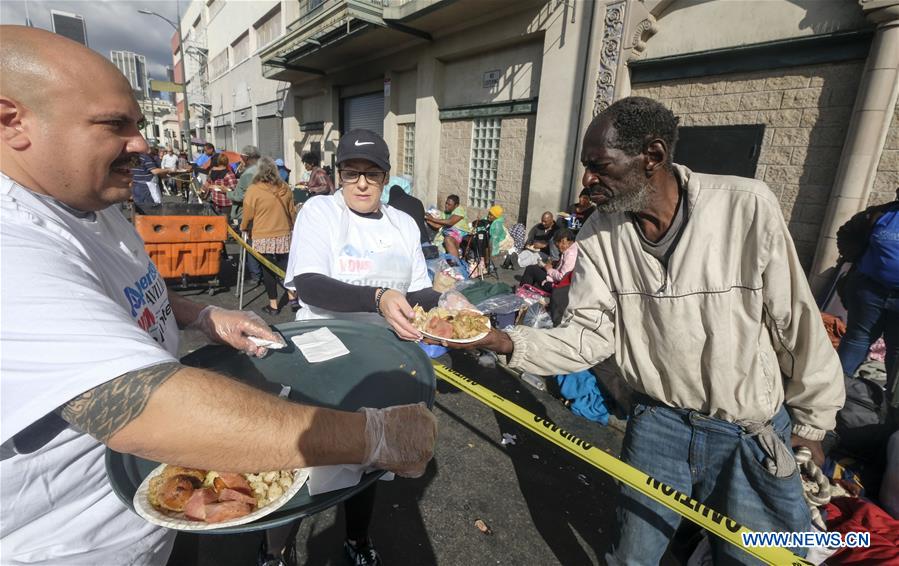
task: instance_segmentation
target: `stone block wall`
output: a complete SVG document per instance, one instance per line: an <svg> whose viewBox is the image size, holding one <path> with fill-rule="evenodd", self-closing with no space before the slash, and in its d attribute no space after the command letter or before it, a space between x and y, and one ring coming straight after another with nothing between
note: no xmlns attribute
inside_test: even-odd
<svg viewBox="0 0 899 566"><path fill-rule="evenodd" d="M896 105L885 142L883 152L880 159L873 187L869 200L869 205L885 203L894 200L896 196L896 191L899 186L899 105Z"/></svg>
<svg viewBox="0 0 899 566"><path fill-rule="evenodd" d="M472 130L473 122L469 120L453 120L441 122L438 198L438 203L424 203L426 209L434 204L442 211L446 197L451 194L458 194L464 206L467 200Z"/></svg>
<svg viewBox="0 0 899 566"><path fill-rule="evenodd" d="M495 202L504 208L507 224L523 221L526 216L526 195L529 185L536 114L503 117L501 126ZM438 197L438 206L442 210L444 201L449 194L457 194L466 208L470 219L486 217L487 209L468 206L468 191L473 119L442 121L440 145L440 159ZM433 203L425 203L426 208Z"/></svg>
<svg viewBox="0 0 899 566"><path fill-rule="evenodd" d="M746 73L713 76L633 85L632 94L657 99L680 117L682 126L761 124L766 126L755 177L766 182L778 198L801 260L807 270L811 265L843 145L864 62L813 65ZM884 182L899 171L884 169Z"/></svg>

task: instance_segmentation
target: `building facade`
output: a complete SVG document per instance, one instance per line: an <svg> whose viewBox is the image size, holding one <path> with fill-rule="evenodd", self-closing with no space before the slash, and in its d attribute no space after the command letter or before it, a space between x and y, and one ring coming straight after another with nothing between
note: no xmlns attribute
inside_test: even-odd
<svg viewBox="0 0 899 566"><path fill-rule="evenodd" d="M125 76L131 85L132 89L136 92L139 99L145 99L150 97L149 86L149 78L145 56L127 51L114 51L110 51L110 59L113 63Z"/></svg>
<svg viewBox="0 0 899 566"><path fill-rule="evenodd" d="M57 10L50 10L51 17L52 31L79 43L89 47L85 20L81 15Z"/></svg>
<svg viewBox="0 0 899 566"><path fill-rule="evenodd" d="M190 132L182 134L183 141L196 145L201 144L211 139L211 108L209 103L207 66L209 62L208 51L206 47L207 23L210 19L210 13L215 14L214 9L224 4L224 0L215 0L208 2L197 0L189 3L184 13L180 15L180 40L177 32L172 35L171 44L173 59L173 81L185 85L189 109L185 105L185 95L175 92L174 99L179 120L183 124L185 111L189 113Z"/></svg>

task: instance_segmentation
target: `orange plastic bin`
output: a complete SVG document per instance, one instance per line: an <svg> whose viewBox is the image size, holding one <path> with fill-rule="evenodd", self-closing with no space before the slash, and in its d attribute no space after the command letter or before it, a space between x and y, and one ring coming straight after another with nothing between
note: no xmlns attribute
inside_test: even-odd
<svg viewBox="0 0 899 566"><path fill-rule="evenodd" d="M227 236L227 225L225 216L170 216L136 215L134 219L135 228L144 241L146 251L164 279L181 279L184 283L190 277L208 277L217 278L220 271L222 252Z"/></svg>

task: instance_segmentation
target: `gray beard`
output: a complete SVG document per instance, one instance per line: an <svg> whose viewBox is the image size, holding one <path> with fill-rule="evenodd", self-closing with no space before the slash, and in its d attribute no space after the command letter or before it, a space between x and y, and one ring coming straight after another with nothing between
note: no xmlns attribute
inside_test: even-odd
<svg viewBox="0 0 899 566"><path fill-rule="evenodd" d="M596 206L598 212L605 213L622 213L627 212L636 213L645 210L654 191L651 183L645 182L640 185L638 189L616 197L605 203Z"/></svg>

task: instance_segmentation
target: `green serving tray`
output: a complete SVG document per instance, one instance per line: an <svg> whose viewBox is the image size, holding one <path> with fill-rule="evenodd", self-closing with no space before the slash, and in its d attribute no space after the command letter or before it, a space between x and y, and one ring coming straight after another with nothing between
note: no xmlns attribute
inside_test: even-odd
<svg viewBox="0 0 899 566"><path fill-rule="evenodd" d="M402 341L386 328L361 323L337 320L323 320L281 324L274 327L284 337L289 347L279 350L272 350L264 359L252 358L226 346L207 346L190 353L181 360L185 365L213 370L233 377L274 394L279 394L282 385L290 385L289 399L295 402L351 411L364 407L378 408L424 401L429 408L433 407L436 381L431 361L416 343ZM233 534L278 527L321 511L361 491L379 478L384 472L374 472L365 475L357 486L310 497L306 485L284 507L257 521L243 525L199 532L199 534ZM145 477L160 464L131 455L106 450L106 468L110 483L117 496L130 508L136 490ZM309 363L289 339L294 336L323 327L327 327L351 350L349 355L314 364Z"/></svg>

